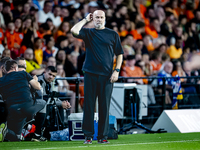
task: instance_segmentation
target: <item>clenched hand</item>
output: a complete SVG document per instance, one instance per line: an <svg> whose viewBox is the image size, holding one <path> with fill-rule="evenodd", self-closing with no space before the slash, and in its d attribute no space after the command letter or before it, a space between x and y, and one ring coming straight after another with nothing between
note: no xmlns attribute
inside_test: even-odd
<svg viewBox="0 0 200 150"><path fill-rule="evenodd" d="M119 76L119 72L115 71L114 71L111 76L110 78L110 82L113 83L117 81Z"/></svg>

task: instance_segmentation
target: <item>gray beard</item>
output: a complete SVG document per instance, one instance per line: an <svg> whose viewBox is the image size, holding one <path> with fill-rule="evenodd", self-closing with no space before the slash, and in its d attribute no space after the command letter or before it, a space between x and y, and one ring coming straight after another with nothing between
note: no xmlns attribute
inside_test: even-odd
<svg viewBox="0 0 200 150"><path fill-rule="evenodd" d="M104 27L104 25L102 24L94 24L94 25L96 29L100 29Z"/></svg>

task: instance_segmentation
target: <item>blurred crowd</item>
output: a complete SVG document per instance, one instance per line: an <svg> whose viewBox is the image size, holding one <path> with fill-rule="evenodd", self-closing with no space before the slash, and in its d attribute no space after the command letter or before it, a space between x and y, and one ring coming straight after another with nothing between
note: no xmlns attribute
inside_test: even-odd
<svg viewBox="0 0 200 150"><path fill-rule="evenodd" d="M198 70L194 71L191 70L188 63L192 55L199 55L200 41L200 9L199 0L0 0L0 58L7 57L14 59L18 57L23 57L26 61L26 71L32 75L39 75L43 73L46 67L51 66L57 67L58 73L58 77L76 77L83 76L82 67L85 56L85 49L83 40L74 38L70 31L71 27L86 16L89 13L91 13L98 9L105 11L106 17L106 27L113 29L120 35L122 45L124 52L123 63L120 75L126 77L166 76L164 77L179 76L199 76ZM59 81L61 91L71 90L75 92L75 84L72 80L64 83ZM138 79L136 80L130 79L126 82L135 82L139 84L147 84L150 82L146 79ZM198 81L182 79L182 83L198 84ZM86 28L94 28L93 22L90 22L85 25ZM80 85L80 95L84 97L83 87ZM198 88L196 87L189 90L195 93ZM160 81L155 84L158 86L164 84ZM185 86L182 92L188 92ZM166 83L171 87L171 80ZM171 103L170 101L166 100L166 103Z"/></svg>

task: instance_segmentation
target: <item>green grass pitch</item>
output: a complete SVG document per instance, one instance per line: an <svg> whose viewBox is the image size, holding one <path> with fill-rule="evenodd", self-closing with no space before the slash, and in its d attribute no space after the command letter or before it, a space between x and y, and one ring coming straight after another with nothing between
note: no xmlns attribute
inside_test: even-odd
<svg viewBox="0 0 200 150"><path fill-rule="evenodd" d="M109 140L111 144L97 144L97 141L93 141L93 144L89 145L85 145L84 146L83 141L59 141L37 142L29 142L25 141L19 142L6 142L0 143L0 150L54 150L106 150L200 150L200 133L162 133L160 134L135 134L123 135L119 135L119 138L116 140Z"/></svg>

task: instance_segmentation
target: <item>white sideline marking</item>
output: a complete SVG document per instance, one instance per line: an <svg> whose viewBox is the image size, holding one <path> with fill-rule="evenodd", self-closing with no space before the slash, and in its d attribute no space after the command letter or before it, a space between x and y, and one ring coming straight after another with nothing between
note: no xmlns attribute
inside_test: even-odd
<svg viewBox="0 0 200 150"><path fill-rule="evenodd" d="M200 141L200 140L185 140L181 141L172 141L158 142L142 143L138 143L122 144L113 144L115 143L111 144L102 144L92 145L88 144L87 146L78 146L74 147L76 146L72 147L59 147L43 148L33 148L34 150L38 150L45 149L43 150L53 149L57 149L72 148L77 149L82 148L93 147L97 147L102 146L100 147L106 146L104 147L115 146L120 146L135 145L139 145L154 144L161 144L172 143L176 143L191 142ZM23 150L32 150L30 149L20 149Z"/></svg>

